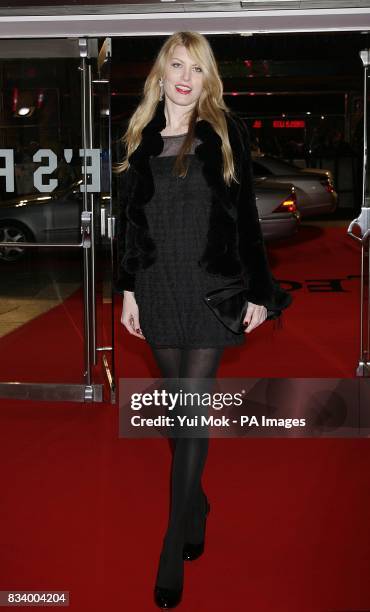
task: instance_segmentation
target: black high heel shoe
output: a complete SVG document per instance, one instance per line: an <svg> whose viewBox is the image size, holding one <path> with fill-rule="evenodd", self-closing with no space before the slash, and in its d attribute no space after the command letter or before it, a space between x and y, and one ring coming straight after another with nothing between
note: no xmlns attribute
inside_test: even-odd
<svg viewBox="0 0 370 612"><path fill-rule="evenodd" d="M203 535L204 533L203 540L198 544L193 544L189 542L185 542L183 549L183 559L189 561L194 560L198 558L202 555L204 551L205 541L205 534L207 517L210 511L210 505L208 499L204 494L205 507L204 516L204 524Z"/></svg>
<svg viewBox="0 0 370 612"><path fill-rule="evenodd" d="M182 599L183 589L183 585L178 588L173 588L159 587L156 581L154 592L154 600L157 606L161 608L168 609L176 607L180 603ZM162 552L159 558L162 559ZM158 581L158 575L157 578Z"/></svg>
<svg viewBox="0 0 370 612"><path fill-rule="evenodd" d="M154 599L157 606L164 609L168 609L176 607L181 601L182 597L182 593L183 589L169 589L162 587L156 585L154 592Z"/></svg>

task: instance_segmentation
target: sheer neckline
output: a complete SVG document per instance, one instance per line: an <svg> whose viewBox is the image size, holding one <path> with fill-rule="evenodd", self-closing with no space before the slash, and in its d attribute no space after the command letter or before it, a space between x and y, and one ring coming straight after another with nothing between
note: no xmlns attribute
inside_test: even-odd
<svg viewBox="0 0 370 612"><path fill-rule="evenodd" d="M184 134L168 135L162 135L162 138L167 138L184 136L188 133L182 133Z"/></svg>

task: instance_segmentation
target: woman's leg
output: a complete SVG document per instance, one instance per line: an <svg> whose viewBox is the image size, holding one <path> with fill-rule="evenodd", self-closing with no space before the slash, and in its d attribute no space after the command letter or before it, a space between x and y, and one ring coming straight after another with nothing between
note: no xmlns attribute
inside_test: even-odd
<svg viewBox="0 0 370 612"><path fill-rule="evenodd" d="M161 587L176 589L181 587L183 578L183 565L182 552L185 536L186 520L189 513L199 506L202 493L201 486L201 477L206 461L208 449L208 437L192 438L179 437L175 442L174 448L171 477L171 507L169 524L164 543L157 579L157 585ZM204 392L210 389L212 381L199 381L198 378L214 378L219 364L223 349L217 347L200 349L183 349L181 353L181 361L177 376L181 378L186 378L186 392ZM176 376L176 369L179 363L176 349L158 348L151 348L165 377ZM195 534L193 541L199 541Z"/></svg>
<svg viewBox="0 0 370 612"><path fill-rule="evenodd" d="M176 378L179 376L181 360L182 356L182 349L177 347L171 347L159 348L152 346L150 346L158 366L164 378Z"/></svg>
<svg viewBox="0 0 370 612"><path fill-rule="evenodd" d="M193 472L194 484L187 505L187 512L184 537L186 543L199 544L203 538L205 503L205 494L202 487L201 479L208 453L209 437L199 437L194 439L182 438L178 440L183 447L183 451L195 466L198 460L198 468L188 471ZM224 349L224 347L214 347L202 349L189 349L183 353L181 376L189 379L186 390L197 391L204 393L211 392ZM204 378L209 380L200 381L196 378Z"/></svg>
<svg viewBox="0 0 370 612"><path fill-rule="evenodd" d="M151 347L156 362L162 374L163 378L178 378L180 374L180 368L182 356L182 349L177 347L158 348L153 346ZM176 438L169 438L172 454L174 453L176 444Z"/></svg>

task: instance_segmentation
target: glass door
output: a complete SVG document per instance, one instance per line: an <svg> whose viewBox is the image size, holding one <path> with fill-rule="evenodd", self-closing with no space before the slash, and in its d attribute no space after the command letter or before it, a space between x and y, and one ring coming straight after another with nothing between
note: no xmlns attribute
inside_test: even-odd
<svg viewBox="0 0 370 612"><path fill-rule="evenodd" d="M92 81L92 89L94 105L95 145L100 151L100 177L101 183L95 210L95 223L97 230L95 235L94 246L95 287L94 293L96 297L96 330L94 348L95 357L93 363L98 365L100 374L105 381L109 392L111 402L115 402L116 394L115 374L114 313L113 269L114 253L115 219L113 212L111 142L112 144L111 125L111 91L110 87L111 77L111 38L106 38L100 46L97 61L96 76Z"/></svg>
<svg viewBox="0 0 370 612"><path fill-rule="evenodd" d="M81 401L100 401L105 398L114 399L112 366L113 336L101 331L110 327L97 320L97 314L103 317L110 309L100 307L109 291L107 276L111 254L109 215L111 202L110 173L110 118L108 105L110 48L110 39L74 39L43 40L1 41L0 54L1 101L0 182L0 396ZM100 255L104 262L104 274L100 273Z"/></svg>

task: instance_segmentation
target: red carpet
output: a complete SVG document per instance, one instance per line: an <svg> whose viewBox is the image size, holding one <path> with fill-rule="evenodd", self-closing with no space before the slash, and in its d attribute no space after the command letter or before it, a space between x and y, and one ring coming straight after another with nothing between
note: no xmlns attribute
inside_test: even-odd
<svg viewBox="0 0 370 612"><path fill-rule="evenodd" d="M118 406L2 400L0 451L3 491L1 510L0 590L69 590L71 609L80 612L119 611L132 608L142 612L156 609L152 601L152 589L167 518L170 453L165 440L118 440ZM246 439L212 440L203 483L211 501L205 555L199 560L185 565L185 591L180 610L195 612L241 611L260 612L342 612L370 610L370 533L369 442L365 439ZM227 349L218 373L220 377L276 376L305 377L353 377L358 357L358 279L348 280L346 276L359 274L359 246L338 229L320 230L309 226L296 239L269 250L274 272L279 279L300 283L294 293L294 303L285 316L283 330L271 333L273 323L266 323L248 336L246 347ZM2 380L15 380L9 365L17 351L24 380L80 381L78 295L1 340ZM119 324L121 303L117 304L116 322L118 333L118 377L159 375L145 342L128 334ZM58 352L47 371L19 349L29 345L30 336L38 340L38 355L55 343ZM342 279L343 292L313 292L308 286L326 279ZM62 334L58 328L62 310L65 316ZM76 350L67 352L72 343Z"/></svg>

